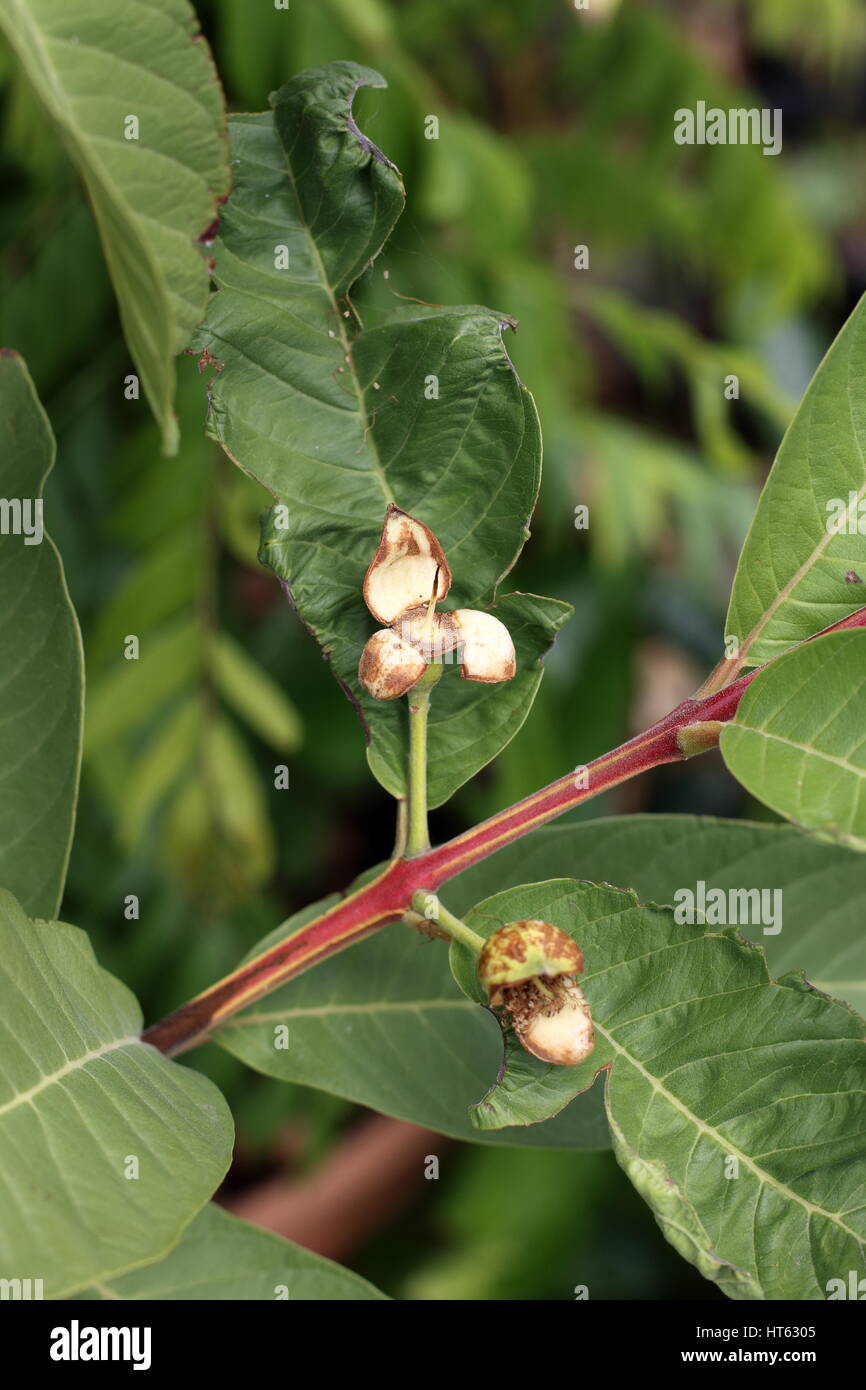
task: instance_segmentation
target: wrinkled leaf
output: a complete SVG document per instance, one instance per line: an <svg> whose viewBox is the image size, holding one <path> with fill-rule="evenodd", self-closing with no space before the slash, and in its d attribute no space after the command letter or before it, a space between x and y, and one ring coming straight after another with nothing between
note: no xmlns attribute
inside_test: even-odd
<svg viewBox="0 0 866 1390"><path fill-rule="evenodd" d="M180 1240L165 1258L127 1275L105 1281L77 1296L81 1299L153 1301L373 1301L386 1297L357 1275L270 1232L229 1215L219 1207L210 1203L187 1227Z"/></svg>
<svg viewBox="0 0 866 1390"><path fill-rule="evenodd" d="M219 1091L202 1076L171 1061L140 1041L141 1012L129 989L98 966L85 933L66 925L29 921L10 894L0 895L0 990L4 1001L0 1035L0 1277L42 1278L46 1297L62 1297L159 1257L173 1245L184 1227L217 1187L230 1162L233 1134L231 1116Z"/></svg>
<svg viewBox="0 0 866 1390"><path fill-rule="evenodd" d="M235 188L225 214L217 251L218 286L197 346L215 360L210 429L236 463L267 487L278 503L263 525L262 557L275 570L369 727L371 767L391 792L403 794L402 758L397 756L406 711L376 702L361 689L356 673L360 654L375 625L360 595L364 573L376 549L387 505L392 501L430 527L441 541L454 575L451 606L487 607L525 540L540 477L540 435L533 401L514 372L502 339L509 320L478 305L448 308L396 301L387 321L361 330L346 291L381 249L403 206L399 172L358 130L350 110L358 86L383 84L378 74L350 63L334 63L296 76L273 97L274 114L236 117L232 123ZM433 805L443 800L509 741L528 711L539 673L535 665L564 613L533 600L534 612L520 615L526 669L518 683L465 692L459 679L444 682L434 695L429 744ZM451 728L465 704L476 709L468 744L454 742Z"/></svg>
<svg viewBox="0 0 866 1390"><path fill-rule="evenodd" d="M147 398L161 429L164 449L173 452L178 442L174 413L174 355L183 349L204 316L208 293L208 273L204 247L195 245L212 224L229 182L222 93L192 8L183 0L115 0L110 9L96 0L0 0L0 24L40 99L55 122L88 191L117 297L123 328ZM137 138L127 135L129 117L138 118Z"/></svg>
<svg viewBox="0 0 866 1390"><path fill-rule="evenodd" d="M720 747L728 768L750 792L781 815L855 849L866 850L866 741L863 730L863 691L866 680L866 632L853 630L835 633L786 654L757 675L740 700L734 719L721 730Z"/></svg>
<svg viewBox="0 0 866 1390"><path fill-rule="evenodd" d="M36 543L43 485L54 461L55 446L51 430L23 361L11 352L0 353L0 491L4 534L0 534L0 883L15 894L29 913L49 917L58 911L68 861L78 788L83 710L83 660L78 625L67 590L61 560L48 534ZM21 505L21 523L29 524L30 536L14 533L16 505Z"/></svg>
<svg viewBox="0 0 866 1390"><path fill-rule="evenodd" d="M734 1299L826 1299L829 1281L850 1270L866 1272L866 1160L864 1156L862 1092L866 1081L866 1056L862 1020L846 1007L815 991L793 974L771 982L761 951L732 932L706 933L701 925L676 925L671 911L639 905L633 895L570 881L554 881L508 890L482 903L468 919L479 934L490 934L498 922L542 917L570 933L583 949L587 968L580 981L592 1008L597 1040L594 1054L571 1072L563 1091L590 1085L599 1068L607 1067L606 1102L618 1157L676 1249ZM609 911L614 895L623 899L623 911ZM539 1072L536 1091L548 1080Z"/></svg>

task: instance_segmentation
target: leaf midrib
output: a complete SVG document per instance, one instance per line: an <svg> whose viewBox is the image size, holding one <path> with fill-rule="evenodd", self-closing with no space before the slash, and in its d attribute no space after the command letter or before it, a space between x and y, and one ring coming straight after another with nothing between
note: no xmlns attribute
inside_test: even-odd
<svg viewBox="0 0 866 1390"><path fill-rule="evenodd" d="M808 756L836 765L860 779L866 778L866 768L851 763L846 758L823 751L810 744L804 744L773 731L742 722L731 726L770 742L775 742L791 748Z"/></svg>
<svg viewBox="0 0 866 1390"><path fill-rule="evenodd" d="M37 1083L26 1091L20 1092L0 1107L0 1117L10 1113L21 1104L30 1103L37 1094L57 1083L65 1077L86 1066L91 1062L133 1044L141 1044L140 1035L130 1035L119 1039L112 1039L99 1047L70 1060L54 1072L42 1077Z"/></svg>
<svg viewBox="0 0 866 1390"><path fill-rule="evenodd" d="M762 1187L767 1186L775 1191L783 1198L801 1207L809 1216L816 1215L824 1218L837 1226L859 1244L863 1243L863 1235L849 1227L838 1214L834 1214L802 1197L791 1188L760 1168L752 1158L714 1127L699 1117L683 1102L650 1073L636 1057L617 1042L610 1032L595 1019L595 1028L607 1041L616 1054L625 1058L645 1080L653 1091L664 1099L688 1121L699 1133L708 1137L727 1154L735 1157L754 1175ZM612 1068L607 1085L613 1084Z"/></svg>

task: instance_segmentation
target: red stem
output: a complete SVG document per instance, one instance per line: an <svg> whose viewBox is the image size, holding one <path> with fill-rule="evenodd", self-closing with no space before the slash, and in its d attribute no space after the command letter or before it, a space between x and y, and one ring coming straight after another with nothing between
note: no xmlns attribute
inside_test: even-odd
<svg viewBox="0 0 866 1390"><path fill-rule="evenodd" d="M718 742L718 729L708 729L702 742L698 726L723 724L732 718L743 694L762 666L712 694L687 700L644 733L575 772L560 779L437 848L413 858L394 860L381 874L303 928L274 945L144 1032L143 1040L172 1056L201 1043L215 1026L296 975L406 914L415 891L435 888L507 844L587 800L652 767L680 760ZM865 607L807 640L845 629L866 626ZM690 740L681 737L686 729L694 731Z"/></svg>

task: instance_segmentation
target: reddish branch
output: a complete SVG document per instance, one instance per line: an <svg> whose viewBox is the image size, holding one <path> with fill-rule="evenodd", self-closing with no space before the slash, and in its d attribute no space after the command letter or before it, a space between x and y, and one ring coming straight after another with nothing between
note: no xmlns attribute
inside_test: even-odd
<svg viewBox="0 0 866 1390"><path fill-rule="evenodd" d="M302 928L273 946L144 1032L143 1039L172 1056L201 1043L218 1024L305 970L390 923L403 918L416 891L433 889L525 834L591 798L655 766L678 761L717 744L720 727L733 718L744 692L761 668L757 668L719 691L687 700L644 733L437 848L413 858L394 860L380 875ZM807 640L845 629L866 626L865 607Z"/></svg>

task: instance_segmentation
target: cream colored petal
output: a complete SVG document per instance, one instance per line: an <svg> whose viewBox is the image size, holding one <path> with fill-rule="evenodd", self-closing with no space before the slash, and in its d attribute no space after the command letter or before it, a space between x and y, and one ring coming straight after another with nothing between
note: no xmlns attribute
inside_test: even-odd
<svg viewBox="0 0 866 1390"><path fill-rule="evenodd" d="M570 984L566 1000L557 1012L549 1016L539 1013L518 1034L522 1046L541 1060L551 1064L567 1066L576 1065L585 1060L593 1051L595 1042L591 1013L583 992L576 984Z"/></svg>
<svg viewBox="0 0 866 1390"><path fill-rule="evenodd" d="M495 683L512 679L516 672L516 655L510 634L504 624L491 614L482 611L459 609L451 615L459 629L462 643L462 656L461 675L466 679L488 683Z"/></svg>
<svg viewBox="0 0 866 1390"><path fill-rule="evenodd" d="M390 625L411 609L427 604L431 599L435 584L437 601L445 597L450 589L451 575L443 550L434 534L424 523L410 516L392 504L387 512L377 552L366 573L363 588L364 599L369 609L380 622Z"/></svg>
<svg viewBox="0 0 866 1390"><path fill-rule="evenodd" d="M405 694L417 681L427 668L427 664L420 652L389 628L380 630L373 634L364 647L359 664L358 673L361 684L370 695L379 700L391 700Z"/></svg>

